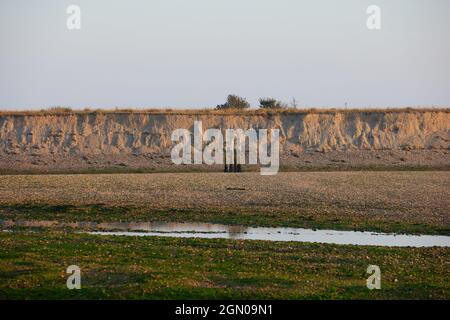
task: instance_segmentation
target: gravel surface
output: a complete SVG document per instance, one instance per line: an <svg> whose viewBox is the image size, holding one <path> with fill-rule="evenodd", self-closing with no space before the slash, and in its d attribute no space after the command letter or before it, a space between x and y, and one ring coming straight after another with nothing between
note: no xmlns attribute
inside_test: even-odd
<svg viewBox="0 0 450 320"><path fill-rule="evenodd" d="M183 173L68 175L22 175L0 176L0 202L2 206L29 204L64 205L79 205L100 204L113 207L128 206L151 210L170 209L188 209L204 211L212 210L228 212L261 212L269 217L284 213L314 218L339 219L346 218L360 220L382 221L386 222L450 226L450 171L439 172L304 172L280 173L275 176L262 176L257 173L228 174L224 173Z"/></svg>

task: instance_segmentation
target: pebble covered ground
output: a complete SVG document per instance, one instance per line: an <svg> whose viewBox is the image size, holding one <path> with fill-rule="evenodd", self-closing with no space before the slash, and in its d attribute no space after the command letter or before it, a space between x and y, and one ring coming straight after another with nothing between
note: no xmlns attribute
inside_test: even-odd
<svg viewBox="0 0 450 320"><path fill-rule="evenodd" d="M7 217L8 209L16 205L32 204L47 205L69 205L78 206L98 204L111 208L139 208L147 212L158 210L195 210L199 212L226 212L260 215L260 220L269 221L283 215L284 225L296 225L288 223L299 217L306 219L326 219L330 221L345 219L359 223L370 221L395 224L407 223L411 225L420 224L448 229L450 225L450 171L438 171L419 172L300 172L280 173L274 176L262 176L257 173L228 174L224 173L182 173L67 175L20 175L0 176L0 218Z"/></svg>

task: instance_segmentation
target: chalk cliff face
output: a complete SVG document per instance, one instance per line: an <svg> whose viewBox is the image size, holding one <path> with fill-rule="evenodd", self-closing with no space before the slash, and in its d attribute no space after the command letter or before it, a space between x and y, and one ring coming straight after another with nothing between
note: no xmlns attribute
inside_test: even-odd
<svg viewBox="0 0 450 320"><path fill-rule="evenodd" d="M26 164L28 157L49 165L50 158L55 165L66 160L82 158L92 160L119 157L147 157L148 163L155 156L167 157L174 143L170 140L173 130L183 128L193 131L194 121L202 121L204 131L206 128L280 129L281 156L285 159L293 156L301 159L303 154L314 152L338 154L354 154L359 151L378 151L389 150L393 151L438 150L447 157L450 146L450 111L431 111L371 112L349 112L293 113L265 115L163 114L135 113L89 113L49 115L0 115L0 168L11 167L11 164L5 162L16 158L22 165Z"/></svg>

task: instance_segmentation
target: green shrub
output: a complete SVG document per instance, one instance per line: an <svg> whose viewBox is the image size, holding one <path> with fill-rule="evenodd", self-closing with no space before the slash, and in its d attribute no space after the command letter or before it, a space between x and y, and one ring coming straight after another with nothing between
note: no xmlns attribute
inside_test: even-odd
<svg viewBox="0 0 450 320"><path fill-rule="evenodd" d="M250 108L250 104L244 99L246 98L242 98L236 95L228 95L226 103L221 105L217 105L216 109L218 110L229 109L246 109Z"/></svg>
<svg viewBox="0 0 450 320"><path fill-rule="evenodd" d="M260 108L265 109L284 109L288 107L283 103L282 102L272 98L259 98Z"/></svg>

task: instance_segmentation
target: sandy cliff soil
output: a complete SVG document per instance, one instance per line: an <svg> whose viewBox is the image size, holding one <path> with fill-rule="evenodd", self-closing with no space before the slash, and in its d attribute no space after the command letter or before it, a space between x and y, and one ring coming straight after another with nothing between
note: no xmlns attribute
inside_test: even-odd
<svg viewBox="0 0 450 320"><path fill-rule="evenodd" d="M286 168L295 169L375 167L383 168L392 167L450 168L450 110L422 110L353 112L344 111L275 113L263 115L253 114L233 115L201 114L105 113L31 114L0 114L0 172L25 171L50 172L113 169L183 170L199 168L188 166L176 166L171 163L170 154L173 144L170 138L173 130L181 128L192 130L194 121L202 121L204 128L280 129L281 165ZM218 167L200 166L200 169L221 169Z"/></svg>

